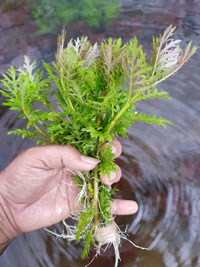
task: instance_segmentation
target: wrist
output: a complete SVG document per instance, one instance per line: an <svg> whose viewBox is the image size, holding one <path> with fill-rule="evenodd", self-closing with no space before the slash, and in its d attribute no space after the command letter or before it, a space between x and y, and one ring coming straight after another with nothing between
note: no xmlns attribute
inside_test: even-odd
<svg viewBox="0 0 200 267"><path fill-rule="evenodd" d="M0 255L3 251L14 238L16 238L19 233L20 233L15 225L15 222L9 207L9 205L0 189ZM1 189L5 178L3 173L1 171L0 174L0 187Z"/></svg>

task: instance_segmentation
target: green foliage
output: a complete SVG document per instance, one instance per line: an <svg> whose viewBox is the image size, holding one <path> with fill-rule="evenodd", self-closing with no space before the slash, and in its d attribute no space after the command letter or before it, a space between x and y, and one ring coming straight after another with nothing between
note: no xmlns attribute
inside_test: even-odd
<svg viewBox="0 0 200 267"><path fill-rule="evenodd" d="M81 236L84 235L85 235L85 230L87 233L88 229L87 230L89 224L90 225L95 214L94 208L93 207L89 207L87 210L82 213L81 214L79 221L77 225L76 240L79 241Z"/></svg>
<svg viewBox="0 0 200 267"><path fill-rule="evenodd" d="M90 242L94 242L93 229L100 223L107 223L111 220L110 207L113 191L101 182L100 176L105 173L109 177L111 171L115 171L114 156L110 145L102 148L104 143L109 142L118 136L127 137L127 129L138 121L165 127L172 122L159 117L137 112L137 103L142 101L160 99L170 99L167 92L156 89L156 85L173 75L195 53L197 46L192 47L190 42L183 52L179 46L179 42L172 39L174 28L170 25L161 37L153 40L153 50L151 62L146 62L146 57L135 36L130 42L123 45L121 39L113 40L109 37L108 41L103 41L98 48L97 44L92 45L86 37L70 41L64 49L65 31L58 41L58 49L55 61L50 65L44 62L43 66L48 78L44 78L43 73L40 69L36 69L36 62L31 63L26 56L24 64L18 71L11 67L1 81L4 88L0 92L5 98L4 105L9 106L11 110L17 111L20 117L25 118L27 122L26 129L16 129L8 134L21 134L23 138L29 138L34 140L38 143L71 144L85 155L99 158L101 161L94 170L83 174L86 187L86 194L82 198L83 210L77 225L76 240L85 239L85 245L83 257L87 255L90 247ZM73 177L81 190L84 181L77 176Z"/></svg>
<svg viewBox="0 0 200 267"><path fill-rule="evenodd" d="M101 159L102 158L100 167L99 172L100 176L102 176L105 172L107 176L109 179L110 175L110 172L113 171L117 171L116 167L115 169L114 158L115 154L112 152L112 148L109 144L108 146L103 147L102 151L102 155Z"/></svg>
<svg viewBox="0 0 200 267"><path fill-rule="evenodd" d="M111 220L111 209L110 202L113 201L112 196L115 191L119 191L115 187L112 189L105 185L101 185L101 189L99 195L99 199L100 211L101 211L99 215L102 222L104 222L109 223Z"/></svg>
<svg viewBox="0 0 200 267"><path fill-rule="evenodd" d="M28 0L30 6L37 25L38 33L41 34L50 33L57 30L59 26L67 26L70 22L79 20L83 20L87 22L91 27L99 28L110 23L118 14L118 11L121 5L119 0L100 0L102 1L94 0L61 0L57 1L51 0Z"/></svg>
<svg viewBox="0 0 200 267"><path fill-rule="evenodd" d="M154 115L152 116L141 113L139 114L135 113L137 114L134 114L133 119L133 124L136 121L142 121L149 124L155 124L163 126L165 129L166 127L166 123L173 125L173 123L169 121L164 119L161 117L157 117Z"/></svg>
<svg viewBox="0 0 200 267"><path fill-rule="evenodd" d="M81 257L83 259L89 254L90 246L91 243L93 238L93 229L89 229L91 230L87 231L85 235L86 235L85 240L86 240L83 251Z"/></svg>

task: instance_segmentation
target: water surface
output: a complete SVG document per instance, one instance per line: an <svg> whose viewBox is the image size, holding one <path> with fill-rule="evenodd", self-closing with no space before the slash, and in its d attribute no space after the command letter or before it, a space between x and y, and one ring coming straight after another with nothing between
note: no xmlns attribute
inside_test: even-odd
<svg viewBox="0 0 200 267"><path fill-rule="evenodd" d="M117 221L123 230L129 224L129 238L137 244L146 247L150 247L152 251L143 251L135 248L128 242L122 241L120 266L127 267L196 267L200 266L200 137L200 122L199 118L200 110L200 49L178 74L162 85L162 89L169 91L172 101L159 100L151 101L137 105L138 110L166 118L174 123L165 129L158 126L145 125L144 123L138 123L130 128L128 140L120 140L123 146L123 153L118 162L123 172L123 177L117 186L121 189L116 197L136 200L140 206L137 215L127 216L118 216ZM151 51L150 43L152 34L157 35L161 32L170 24L177 25L176 37L183 40L184 47L190 39L195 44L200 44L200 2L193 0L162 0L139 1L133 0L122 0L108 24L102 23L103 19L99 22L99 27L91 26L86 19L80 16L73 22L69 22L68 29L68 38L87 34L92 42L100 41L110 36L114 38L121 36L124 42L128 41L133 35L137 35L139 40L144 46L147 53ZM25 1L9 1L0 2L0 32L1 36L0 45L0 75L12 64L16 67L22 63L24 53L39 60L52 61L56 48L56 36L62 25L58 24L54 31L38 35L38 25L30 5ZM0 260L0 267L29 267L46 266L50 267L85 266L95 254L94 250L86 261L80 261L80 255L82 250L81 245L69 244L65 241L52 237L43 230L21 235L10 245ZM14 136L7 136L5 131L19 127L23 127L24 123L12 112L1 106L0 113L0 169L2 169L22 150L33 145L30 141ZM90 266L114 265L114 254L112 248L95 260Z"/></svg>

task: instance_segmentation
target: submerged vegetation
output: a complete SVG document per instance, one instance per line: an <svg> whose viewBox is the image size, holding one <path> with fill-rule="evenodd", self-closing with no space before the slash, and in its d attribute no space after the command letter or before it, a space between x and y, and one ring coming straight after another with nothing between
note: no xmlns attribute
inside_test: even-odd
<svg viewBox="0 0 200 267"><path fill-rule="evenodd" d="M51 0L28 0L30 6L32 10L33 16L35 19L36 24L38 33L41 34L50 33L56 30L61 25L67 26L72 20L74 23L79 20L85 21L92 27L97 29L101 28L105 25L111 23L114 18L117 17L119 9L121 5L119 0L100 0L102 1L94 0L61 0L57 1Z"/></svg>
<svg viewBox="0 0 200 267"><path fill-rule="evenodd" d="M175 27L170 26L157 38L153 38L152 49L152 56L149 64L146 60L146 56L136 37L132 38L129 43L123 44L121 39L114 40L110 38L101 42L100 47L96 44L92 45L85 36L80 39L72 40L64 48L65 34L64 30L58 40L58 47L55 61L50 65L44 62L43 66L45 73L45 77L42 70L36 68L36 61L30 62L29 58L25 56L24 65L19 69L10 68L1 81L6 89L0 91L5 98L4 104L19 113L22 118L26 119L27 125L26 129L16 129L8 134L16 134L33 139L36 143L67 144L75 146L84 155L100 158L100 162L95 169L89 172L77 172L72 175L80 187L80 192L76 202L82 204L82 210L72 218L77 222L76 226L69 225L64 221L66 232L56 236L78 241L83 240L85 245L82 255L83 259L89 252L91 243L95 246L98 254L102 245L114 245L116 258L115 267L120 257L118 248L121 238L128 239L115 223L111 213L110 202L115 189L102 183L100 178L103 173L110 174L115 168L112 150L110 146L102 147L105 142L112 142L113 138L120 136L125 138L129 127L138 121L165 126L171 122L163 118L137 112L136 103L150 99L169 99L168 93L158 89L157 85L176 73L182 66L195 52L197 48L189 43L183 52L179 45L181 41L172 39Z"/></svg>

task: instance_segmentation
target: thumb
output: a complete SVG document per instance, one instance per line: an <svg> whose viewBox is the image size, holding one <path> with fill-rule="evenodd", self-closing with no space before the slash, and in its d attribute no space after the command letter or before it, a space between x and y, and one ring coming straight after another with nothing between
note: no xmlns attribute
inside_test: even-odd
<svg viewBox="0 0 200 267"><path fill-rule="evenodd" d="M40 159L41 161L45 166L45 167L57 169L67 168L73 171L88 171L94 168L95 168L99 161L99 160L95 158L82 155L77 149L70 145L47 145L39 147L34 147L30 149L29 150L29 156Z"/></svg>

